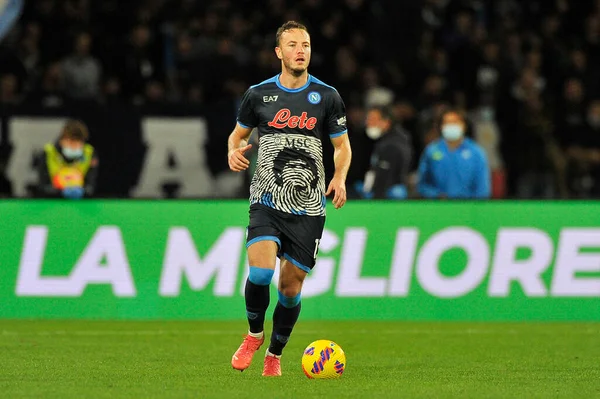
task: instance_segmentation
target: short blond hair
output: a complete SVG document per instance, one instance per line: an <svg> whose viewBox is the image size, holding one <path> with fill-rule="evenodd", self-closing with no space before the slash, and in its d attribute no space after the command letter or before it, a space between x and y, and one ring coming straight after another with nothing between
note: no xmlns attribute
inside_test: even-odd
<svg viewBox="0 0 600 399"><path fill-rule="evenodd" d="M306 31L308 34L308 30L306 26L298 22L294 21L288 21L283 24L283 25L279 27L276 33L276 46L279 46L280 44L281 35L285 32L294 29L298 29Z"/></svg>

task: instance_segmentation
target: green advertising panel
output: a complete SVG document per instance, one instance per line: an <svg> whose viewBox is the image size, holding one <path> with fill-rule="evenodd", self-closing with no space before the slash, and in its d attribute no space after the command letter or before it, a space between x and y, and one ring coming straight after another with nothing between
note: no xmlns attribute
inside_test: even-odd
<svg viewBox="0 0 600 399"><path fill-rule="evenodd" d="M317 264L307 278L303 292L303 319L471 320L600 320L600 204L587 202L352 202L339 211L329 205L326 226L320 245ZM0 318L156 319L239 319L244 317L243 288L247 271L245 244L248 204L244 201L7 201L0 202Z"/></svg>

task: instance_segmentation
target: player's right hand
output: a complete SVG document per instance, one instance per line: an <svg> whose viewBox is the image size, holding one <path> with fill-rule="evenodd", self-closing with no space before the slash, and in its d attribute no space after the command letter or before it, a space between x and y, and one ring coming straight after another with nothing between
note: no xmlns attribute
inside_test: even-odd
<svg viewBox="0 0 600 399"><path fill-rule="evenodd" d="M232 171L237 172L244 171L249 167L250 163L248 159L244 156L245 152L252 148L252 144L249 144L244 147L233 150L229 153L228 160L229 166Z"/></svg>

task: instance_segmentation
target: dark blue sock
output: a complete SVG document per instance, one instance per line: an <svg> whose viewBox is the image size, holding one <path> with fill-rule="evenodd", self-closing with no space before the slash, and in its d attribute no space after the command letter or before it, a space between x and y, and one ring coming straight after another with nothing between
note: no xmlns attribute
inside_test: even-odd
<svg viewBox="0 0 600 399"><path fill-rule="evenodd" d="M298 320L301 309L300 294L295 297L285 297L279 291L279 300L274 311L273 320L274 324L269 347L269 352L276 355L281 355L283 350L287 343L290 337L295 324Z"/></svg>
<svg viewBox="0 0 600 399"><path fill-rule="evenodd" d="M245 286L245 291L246 311L250 332L255 333L259 333L263 331L264 327L265 314L270 302L269 285L258 285L253 283L248 279Z"/></svg>

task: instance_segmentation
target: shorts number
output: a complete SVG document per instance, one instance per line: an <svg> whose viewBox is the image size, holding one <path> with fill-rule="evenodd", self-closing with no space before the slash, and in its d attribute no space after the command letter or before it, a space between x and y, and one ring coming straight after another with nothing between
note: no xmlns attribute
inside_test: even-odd
<svg viewBox="0 0 600 399"><path fill-rule="evenodd" d="M315 239L315 248L313 258L316 259L318 252L319 245L320 239Z"/></svg>

